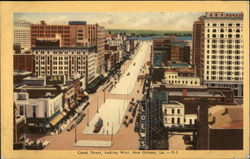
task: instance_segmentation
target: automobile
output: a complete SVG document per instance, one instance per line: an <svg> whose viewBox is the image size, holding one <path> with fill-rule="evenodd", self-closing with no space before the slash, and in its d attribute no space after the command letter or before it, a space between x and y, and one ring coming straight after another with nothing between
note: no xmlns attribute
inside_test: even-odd
<svg viewBox="0 0 250 159"><path fill-rule="evenodd" d="M129 123L127 122L125 126L128 127Z"/></svg>
<svg viewBox="0 0 250 159"><path fill-rule="evenodd" d="M129 123L132 123L133 122L133 118L130 118L129 121Z"/></svg>
<svg viewBox="0 0 250 159"><path fill-rule="evenodd" d="M132 113L133 118L134 117L135 117L136 112L134 110Z"/></svg>
<svg viewBox="0 0 250 159"><path fill-rule="evenodd" d="M127 121L125 120L124 119L123 125L126 125Z"/></svg>
<svg viewBox="0 0 250 159"><path fill-rule="evenodd" d="M125 119L128 119L128 115L127 116L126 114Z"/></svg>
<svg viewBox="0 0 250 159"><path fill-rule="evenodd" d="M96 124L95 123L95 128L93 132L96 133L98 133L102 127L103 126L103 122L102 118L99 118Z"/></svg>
<svg viewBox="0 0 250 159"><path fill-rule="evenodd" d="M130 74L130 73L131 72L127 73L127 76L131 75Z"/></svg>
<svg viewBox="0 0 250 159"><path fill-rule="evenodd" d="M137 63L132 64L135 66L136 64Z"/></svg>
<svg viewBox="0 0 250 159"><path fill-rule="evenodd" d="M186 146L186 150L193 150L193 147L192 146L188 146L187 148Z"/></svg>

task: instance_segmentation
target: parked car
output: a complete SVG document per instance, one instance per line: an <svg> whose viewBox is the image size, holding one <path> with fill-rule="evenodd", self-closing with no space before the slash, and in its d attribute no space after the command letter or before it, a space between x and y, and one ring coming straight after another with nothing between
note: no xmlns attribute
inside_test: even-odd
<svg viewBox="0 0 250 159"><path fill-rule="evenodd" d="M129 123L132 123L133 122L133 118L130 118L129 121Z"/></svg>
<svg viewBox="0 0 250 159"><path fill-rule="evenodd" d="M136 112L134 110L132 113L133 118L134 117L135 117Z"/></svg>
<svg viewBox="0 0 250 159"><path fill-rule="evenodd" d="M131 72L127 73L127 76L131 75L130 74L130 73Z"/></svg>

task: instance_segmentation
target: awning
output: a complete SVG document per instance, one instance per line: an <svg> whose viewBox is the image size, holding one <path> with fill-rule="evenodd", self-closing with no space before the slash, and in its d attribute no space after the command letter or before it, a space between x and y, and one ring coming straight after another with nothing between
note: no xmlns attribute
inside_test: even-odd
<svg viewBox="0 0 250 159"><path fill-rule="evenodd" d="M68 115L67 114L65 111L63 111L60 113L64 116Z"/></svg>
<svg viewBox="0 0 250 159"><path fill-rule="evenodd" d="M64 117L61 113L59 114L52 119L49 123L53 126L54 126Z"/></svg>
<svg viewBox="0 0 250 159"><path fill-rule="evenodd" d="M66 107L64 109L66 112L70 112L70 109L67 107Z"/></svg>

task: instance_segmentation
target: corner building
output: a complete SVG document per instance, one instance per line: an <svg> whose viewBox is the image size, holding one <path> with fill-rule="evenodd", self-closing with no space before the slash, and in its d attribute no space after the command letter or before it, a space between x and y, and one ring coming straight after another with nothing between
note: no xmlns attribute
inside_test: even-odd
<svg viewBox="0 0 250 159"><path fill-rule="evenodd" d="M193 29L193 39L194 37L193 46L193 56L194 58L193 62L197 75L201 77L203 83L209 87L223 87L232 88L234 92L234 97L243 97L243 70L244 62L243 64L244 57L243 26L243 13L235 13L213 12L209 12L200 17L198 21L194 22Z"/></svg>

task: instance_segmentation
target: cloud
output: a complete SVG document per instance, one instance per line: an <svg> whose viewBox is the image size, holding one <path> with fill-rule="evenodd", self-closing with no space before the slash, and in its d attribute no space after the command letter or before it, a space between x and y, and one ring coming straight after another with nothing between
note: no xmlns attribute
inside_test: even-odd
<svg viewBox="0 0 250 159"><path fill-rule="evenodd" d="M67 24L69 20L85 20L89 24L93 24L97 23L106 27L106 28L119 29L142 29L147 30L145 29L160 30L192 30L193 21L195 21L199 16L204 13L182 12L109 12L101 13L97 12L95 13L91 13L85 12L87 13L19 13L15 14L14 19L22 19L36 23L40 23L40 20L45 20L49 24Z"/></svg>

